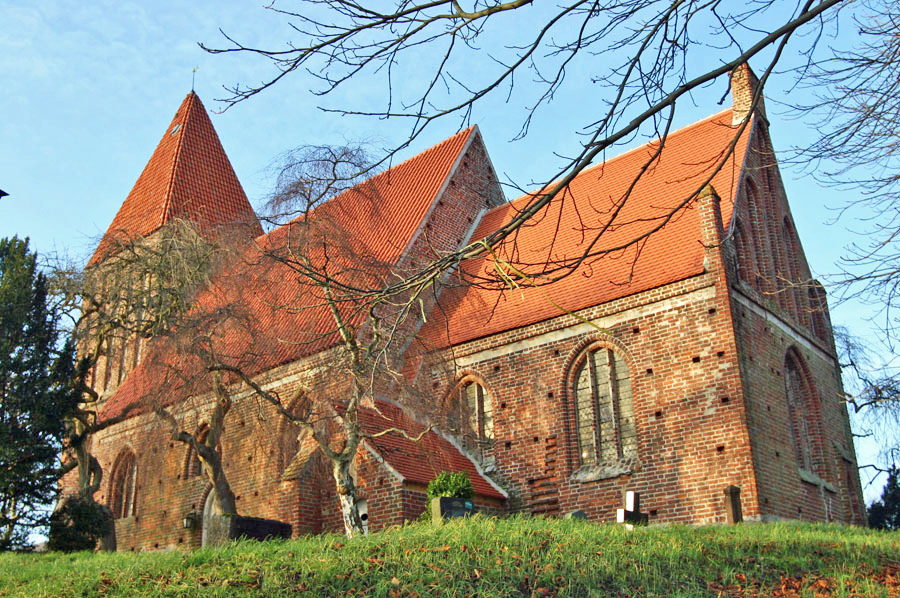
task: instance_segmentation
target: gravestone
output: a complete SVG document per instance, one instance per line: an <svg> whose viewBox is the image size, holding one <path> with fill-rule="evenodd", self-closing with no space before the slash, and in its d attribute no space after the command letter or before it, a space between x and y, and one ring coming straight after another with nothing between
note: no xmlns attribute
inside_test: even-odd
<svg viewBox="0 0 900 598"><path fill-rule="evenodd" d="M740 495L740 487L731 485L724 488L726 515L726 522L730 525L736 524L742 522L742 509Z"/></svg>
<svg viewBox="0 0 900 598"><path fill-rule="evenodd" d="M201 546L205 547L209 545L209 532L211 523L211 519L214 515L214 507L215 495L214 491L210 490L204 503L201 520Z"/></svg>
<svg viewBox="0 0 900 598"><path fill-rule="evenodd" d="M627 530L632 531L635 525L647 525L649 518L647 514L640 512L640 498L639 493L632 491L625 492L625 508L621 508L617 509L617 523L624 524Z"/></svg>
<svg viewBox="0 0 900 598"><path fill-rule="evenodd" d="M432 522L436 525L441 525L444 519L472 516L476 511L474 504L471 499L444 497L437 497L432 499L431 504Z"/></svg>
<svg viewBox="0 0 900 598"><path fill-rule="evenodd" d="M206 525L203 546L220 546L231 540L242 538L256 540L277 539L275 538L287 539L291 537L292 528L290 524L278 521L260 518L231 515L211 515Z"/></svg>

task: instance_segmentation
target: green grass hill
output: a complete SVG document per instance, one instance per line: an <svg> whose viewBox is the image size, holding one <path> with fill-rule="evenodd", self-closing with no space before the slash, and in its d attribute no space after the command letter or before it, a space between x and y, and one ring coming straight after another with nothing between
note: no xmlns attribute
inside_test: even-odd
<svg viewBox="0 0 900 598"><path fill-rule="evenodd" d="M695 597L900 597L900 532L884 532L832 525L792 524L747 524L731 527L652 526L628 532L620 526L595 524L582 521L514 517L501 520L477 517L467 521L457 520L437 529L421 523L353 539L330 535L275 542L238 542L218 550L101 554L0 554L0 596L55 597L259 596L512 597L546 597Z"/></svg>

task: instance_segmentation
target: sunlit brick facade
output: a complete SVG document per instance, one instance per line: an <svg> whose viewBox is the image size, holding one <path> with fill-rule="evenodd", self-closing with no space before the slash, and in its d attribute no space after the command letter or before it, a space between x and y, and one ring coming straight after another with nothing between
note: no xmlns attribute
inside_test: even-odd
<svg viewBox="0 0 900 598"><path fill-rule="evenodd" d="M865 515L824 291L811 278L775 162L764 109L750 110L755 80L748 68L734 75L734 107L669 135L658 160L652 143L585 171L571 185L564 204L552 203L531 226L487 256L461 264L462 273L483 276L504 263L562 263L580 251L619 204L643 160L652 165L628 197L608 242L653 230L641 243L586 260L561 281L537 288L449 286L421 306L428 316L410 323L406 376L447 410L425 442L415 446L386 438L361 448L355 470L372 531L416 518L424 508L426 483L440 468L465 469L476 479L477 502L483 510L559 515L582 509L592 521L613 521L625 490L637 490L650 522L725 523L725 488L738 486L744 520L804 519L864 524ZM203 511L210 488L184 444L173 442L153 414L143 413L101 432L92 447L108 477L96 499L118 505L117 536L119 550L199 545L201 531L181 529L183 515ZM425 202L396 258L397 269L408 269L496 230L529 201L529 196L506 204L477 129L470 129L401 165L392 184L410 186L402 206ZM297 432L247 393L228 416L222 450L241 514L291 522L295 535L341 529L330 473L321 459L292 472ZM268 366L258 379L286 396L318 375L315 353ZM139 369L100 389L113 409L127 401ZM179 407L186 428L202 431L204 395ZM124 484L115 462L124 454L135 455L133 486ZM385 399L382 407L407 430L423 425ZM230 213L245 214L250 207L229 199ZM442 173L427 191L416 192L435 171ZM109 380L104 359L94 380ZM229 197L244 196L228 181ZM131 492L129 507L122 506L122 492ZM141 204L140 193L126 203Z"/></svg>

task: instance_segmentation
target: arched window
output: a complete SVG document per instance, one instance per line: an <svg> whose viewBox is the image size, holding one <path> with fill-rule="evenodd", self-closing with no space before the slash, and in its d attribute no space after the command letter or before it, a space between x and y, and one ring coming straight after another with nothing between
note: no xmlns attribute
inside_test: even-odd
<svg viewBox="0 0 900 598"><path fill-rule="evenodd" d="M491 397L482 384L472 378L462 380L458 385L455 394L455 403L451 408L450 421L452 429L459 432L466 448L480 454L483 452L484 447L494 439L493 408Z"/></svg>
<svg viewBox="0 0 900 598"><path fill-rule="evenodd" d="M760 196L756 185L749 178L745 180L747 209L750 220L749 226L751 233L756 269L755 287L763 292L771 292L774 275L769 249L768 232L763 217L762 206L760 202Z"/></svg>
<svg viewBox="0 0 900 598"><path fill-rule="evenodd" d="M576 370L574 394L575 398L576 424L580 465L589 465L614 462L624 458L637 457L637 438L629 371L626 362L611 349L603 347L588 351Z"/></svg>
<svg viewBox="0 0 900 598"><path fill-rule="evenodd" d="M752 284L755 283L754 274L756 271L756 265L751 250L745 230L743 221L740 219L736 219L734 224L733 237L735 249L737 272L739 280Z"/></svg>
<svg viewBox="0 0 900 598"><path fill-rule="evenodd" d="M800 358L792 349L787 353L784 368L784 379L788 410L795 455L798 467L809 472L821 473L818 466L820 462L816 450L813 431L815 427L816 412L814 394L806 379Z"/></svg>
<svg viewBox="0 0 900 598"><path fill-rule="evenodd" d="M115 461L112 471L109 499L109 505L115 518L123 518L135 515L136 481L137 471L135 454L128 449L123 449Z"/></svg>
<svg viewBox="0 0 900 598"><path fill-rule="evenodd" d="M813 281L812 285L808 290L808 294L810 314L810 321L811 329L814 335L821 340L827 341L828 337L825 314L826 310L825 291L817 281Z"/></svg>
<svg viewBox="0 0 900 598"><path fill-rule="evenodd" d="M790 296L788 302L789 308L793 309L796 319L803 324L808 324L808 310L805 304L806 297L801 292L802 286L799 256L800 252L799 245L796 241L797 237L790 220L785 216L782 223L782 230L783 244L787 265L786 274L789 280L789 287L787 291Z"/></svg>

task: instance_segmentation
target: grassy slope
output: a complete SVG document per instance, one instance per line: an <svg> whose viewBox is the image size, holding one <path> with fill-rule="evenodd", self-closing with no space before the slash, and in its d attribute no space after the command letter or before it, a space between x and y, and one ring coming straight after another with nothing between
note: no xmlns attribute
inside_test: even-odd
<svg viewBox="0 0 900 598"><path fill-rule="evenodd" d="M780 524L698 528L653 526L629 533L617 526L535 518L477 519L452 523L438 529L419 524L351 540L337 536L323 536L287 542L236 543L226 549L132 554L18 555L0 553L0 596L300 596L656 596L900 596L900 532L888 533L839 526Z"/></svg>

